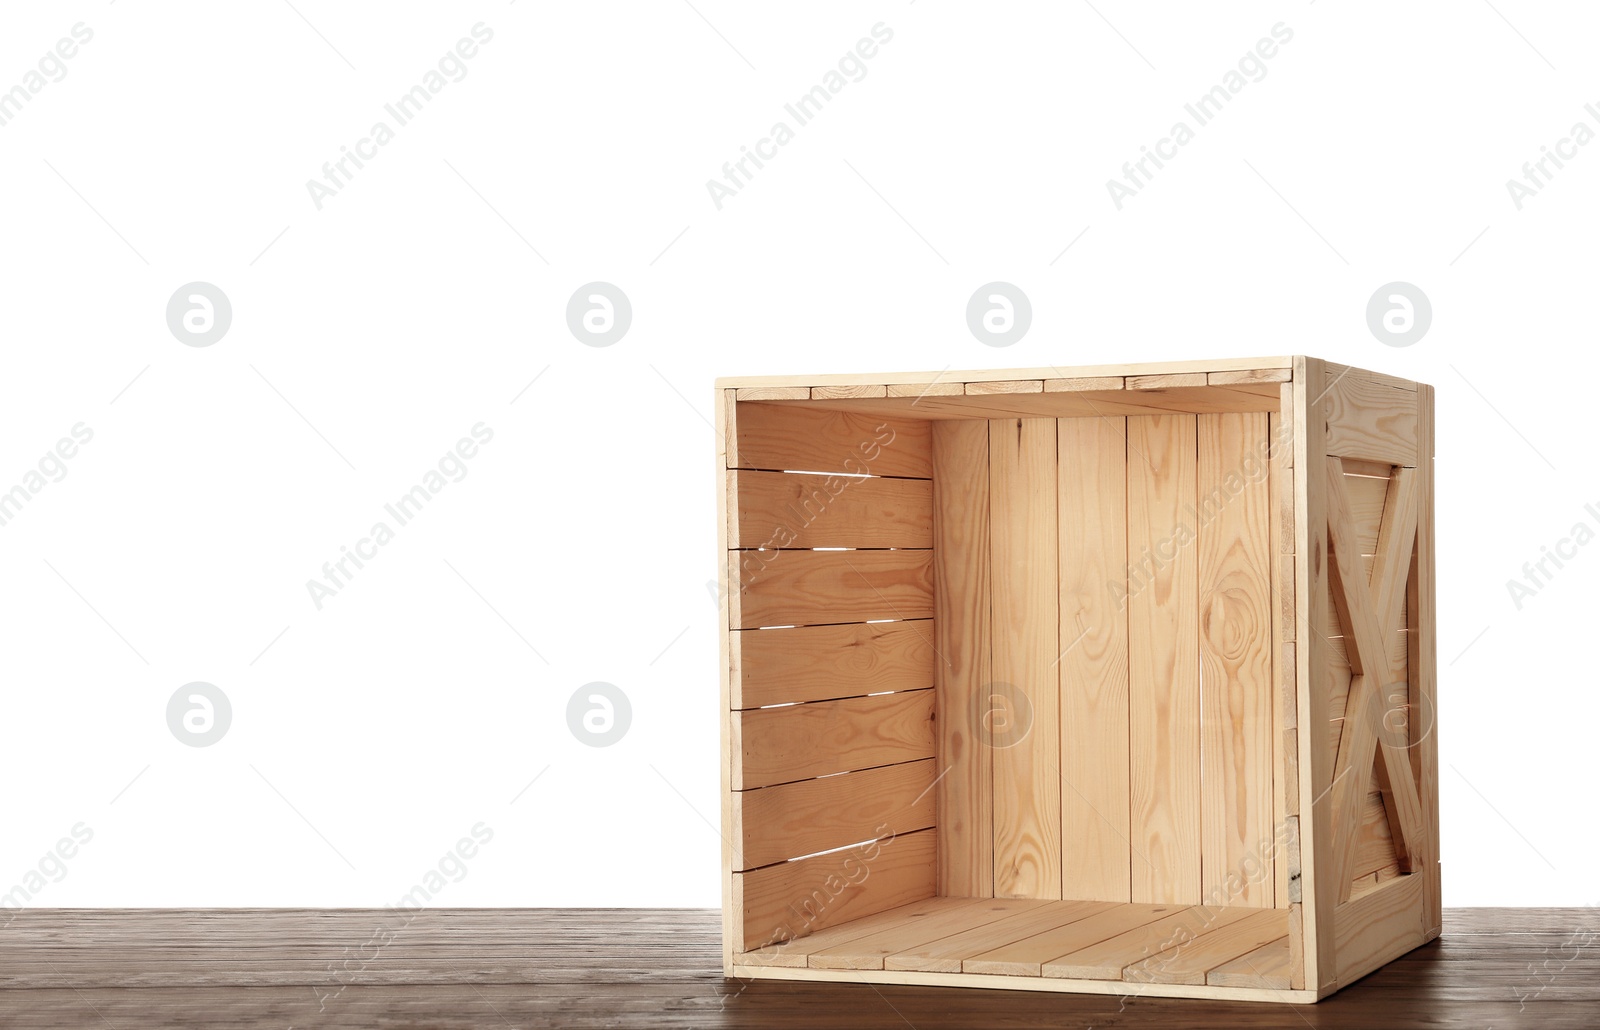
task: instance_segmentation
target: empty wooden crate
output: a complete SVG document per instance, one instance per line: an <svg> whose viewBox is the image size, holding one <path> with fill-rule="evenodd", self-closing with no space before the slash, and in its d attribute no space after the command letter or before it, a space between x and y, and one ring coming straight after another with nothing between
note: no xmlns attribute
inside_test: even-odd
<svg viewBox="0 0 1600 1030"><path fill-rule="evenodd" d="M1307 357L1089 368L719 380L717 393L726 589L723 677L724 966L726 975L1306 1002L1320 999L1440 933L1435 686L1432 387Z"/></svg>

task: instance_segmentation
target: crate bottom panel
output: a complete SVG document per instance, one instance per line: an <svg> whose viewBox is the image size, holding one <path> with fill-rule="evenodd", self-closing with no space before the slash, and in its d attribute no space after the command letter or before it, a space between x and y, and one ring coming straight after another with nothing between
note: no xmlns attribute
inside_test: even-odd
<svg viewBox="0 0 1600 1030"><path fill-rule="evenodd" d="M1220 996L1257 1000L1310 1001L1316 993L1290 990L1289 912L1281 909L1139 904L1105 902L936 897L847 922L796 939L734 956L734 973L746 977L838 980L1193 997Z"/></svg>

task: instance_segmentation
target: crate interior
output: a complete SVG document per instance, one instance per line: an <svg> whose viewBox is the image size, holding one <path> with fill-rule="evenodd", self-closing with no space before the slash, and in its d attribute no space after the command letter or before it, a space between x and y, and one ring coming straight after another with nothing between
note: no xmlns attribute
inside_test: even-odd
<svg viewBox="0 0 1600 1030"><path fill-rule="evenodd" d="M735 956L745 966L909 970L1289 988L1291 867L1281 814L1294 783L1293 738L1282 714L1282 552L1278 517L1289 489L1284 383L1269 382L1131 392L1088 385L1056 395L852 397L738 402L729 484L733 785ZM1378 794L1357 874L1375 880L1398 872ZM1356 513L1375 541L1385 483L1374 470L1350 494L1377 511ZM1340 626L1324 627L1338 649Z"/></svg>

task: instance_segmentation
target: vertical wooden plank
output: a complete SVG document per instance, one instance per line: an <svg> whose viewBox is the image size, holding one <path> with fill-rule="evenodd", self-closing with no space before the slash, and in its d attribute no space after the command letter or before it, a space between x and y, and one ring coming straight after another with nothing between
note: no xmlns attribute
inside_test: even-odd
<svg viewBox="0 0 1600 1030"><path fill-rule="evenodd" d="M993 745L995 897L1061 898L1061 808L1057 615L1056 420L1027 418L990 421L992 637L991 682L984 711Z"/></svg>
<svg viewBox="0 0 1600 1030"><path fill-rule="evenodd" d="M1333 866L1332 799L1320 785L1331 782L1333 758L1328 739L1329 701L1326 689L1326 670L1330 659L1328 642L1318 630L1329 617L1326 448L1325 369L1321 359L1296 357L1294 361L1294 478L1297 551L1294 558L1296 599L1295 642L1301 811L1298 826L1300 840L1304 978L1307 989L1318 990L1332 985L1336 977L1333 924L1338 888Z"/></svg>
<svg viewBox="0 0 1600 1030"><path fill-rule="evenodd" d="M1436 587L1434 516L1436 499L1434 457L1435 451L1434 390L1431 385L1418 385L1419 414L1418 467L1420 483L1420 505L1408 603L1408 664L1413 708L1409 721L1413 769L1423 809L1424 845L1420 873L1424 878L1424 929L1431 938L1441 931L1440 839L1437 742Z"/></svg>
<svg viewBox="0 0 1600 1030"><path fill-rule="evenodd" d="M1091 417L1058 420L1059 581L1059 648L1064 652L1058 664L1061 699L1063 898L1119 902L1130 901L1131 854L1128 841L1129 785L1129 713L1127 615L1111 585L1126 591L1126 419Z"/></svg>
<svg viewBox="0 0 1600 1030"><path fill-rule="evenodd" d="M937 792L937 890L943 896L987 898L993 896L992 752L982 720L983 696L989 684L990 548L990 488L988 422L983 420L940 420L932 425L935 550L935 675L939 770Z"/></svg>
<svg viewBox="0 0 1600 1030"><path fill-rule="evenodd" d="M1270 522L1272 518L1267 479L1267 416L1263 413L1199 414L1197 424L1198 557L1202 786L1202 897L1208 906L1275 907L1275 811L1273 764L1277 737L1273 698Z"/></svg>
<svg viewBox="0 0 1600 1030"><path fill-rule="evenodd" d="M1296 710L1294 691L1293 597L1293 570L1294 528L1292 452L1293 401L1292 386L1287 380L1281 386L1279 410L1269 414L1269 480L1272 617L1273 722L1276 747L1273 758L1274 804L1277 840L1284 842L1298 809ZM1298 891L1298 860L1292 861L1287 849L1277 851L1275 894L1276 907L1285 908L1290 902L1290 881Z"/></svg>
<svg viewBox="0 0 1600 1030"><path fill-rule="evenodd" d="M1196 497L1196 417L1181 414L1128 417L1128 628L1130 651L1130 842L1135 854L1131 870L1131 901L1142 903L1194 905L1201 901L1199 669L1194 508Z"/></svg>
<svg viewBox="0 0 1600 1030"><path fill-rule="evenodd" d="M739 760L733 744L734 696L733 680L736 658L731 609L724 599L719 601L720 701L721 780L722 894L722 955L724 976L732 976L736 937L742 944L743 926L735 907L735 871L743 865L737 842L733 763ZM728 558L730 512L736 510L735 481L726 471L736 463L736 406L734 390L717 390L713 407L715 420L717 505L717 553L719 597L725 599L737 590Z"/></svg>

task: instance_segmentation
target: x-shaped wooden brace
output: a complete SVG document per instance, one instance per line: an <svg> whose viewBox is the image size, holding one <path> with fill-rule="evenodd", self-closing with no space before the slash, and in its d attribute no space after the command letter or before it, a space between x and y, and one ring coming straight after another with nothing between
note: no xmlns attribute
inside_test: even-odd
<svg viewBox="0 0 1600 1030"><path fill-rule="evenodd" d="M1342 459L1327 458L1327 518L1331 552L1329 566L1334 604L1344 631L1352 676L1334 771L1333 843L1339 902L1350 899L1363 804L1370 790L1370 776L1376 771L1401 870L1420 868L1423 814L1406 744L1394 731L1395 686L1405 681L1385 640L1396 626L1406 591L1418 522L1417 470L1397 467L1389 482L1370 581L1365 573L1349 507Z"/></svg>

